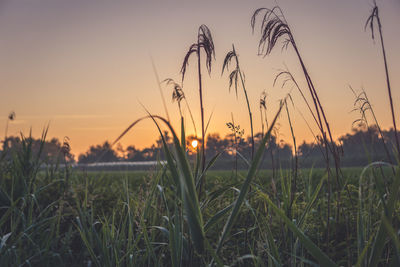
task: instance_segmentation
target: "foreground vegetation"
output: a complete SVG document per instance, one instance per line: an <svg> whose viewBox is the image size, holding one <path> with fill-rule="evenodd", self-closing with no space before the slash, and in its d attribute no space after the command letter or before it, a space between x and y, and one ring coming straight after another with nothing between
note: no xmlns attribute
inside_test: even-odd
<svg viewBox="0 0 400 267"><path fill-rule="evenodd" d="M246 99L251 127L251 154L247 157L239 154L236 137L244 133L232 122L229 126L235 138L234 157L246 166L245 172L234 168L228 172L215 172L209 171L224 151L220 151L212 157L206 153L206 130L202 93L204 89L201 76L201 50L205 53L207 71L211 72L211 64L215 54L211 32L205 24L200 26L196 42L191 45L182 65L182 81L191 55L197 55L202 132L199 147L193 157L189 156L180 100L185 100L181 84L168 80L174 87L174 99L178 101L181 118L179 135L166 118L150 114L133 122L110 146L114 145L129 131L143 120L152 120L159 133L166 163L158 165L154 170L138 174L126 173L88 173L71 169L67 159L70 155L68 140L64 142L54 161L43 169L42 155L46 136L45 130L37 150L33 150L34 140L23 136L19 150L3 150L0 159L0 266L47 266L62 265L85 266L235 266L301 266L310 265L333 266L400 266L399 218L400 204L399 200L400 178L399 162L400 150L378 9L376 4L367 22L373 31L375 21L378 26L384 58L388 90L393 121L394 145L387 142L365 93L356 95L355 103L362 117L360 121L369 129L367 112L371 112L385 155L384 161L375 161L362 143L370 164L360 169L343 169L341 163L342 154L339 146L332 138L331 130L316 88L303 61L290 28L279 8L256 10L251 21L253 30L261 17L260 53L268 55L282 37L284 47L291 45L295 52L307 83L306 91L312 100L307 99L289 71L279 73L275 82L281 77L286 77L283 83L292 82L306 103L318 129L315 144L325 165L322 169L299 169L299 153L291 121L290 104L292 100L290 95L283 99L272 120L267 120L265 98L261 98L262 135L255 143L252 114L238 57L234 47L226 56L223 70L228 69L231 60L235 59L236 67L230 75L230 86L242 86ZM294 153L290 155L290 168L282 168L279 158L271 171L259 171L271 140L279 114L287 117L292 134ZM166 126L172 137L169 143L160 126Z"/></svg>
<svg viewBox="0 0 400 267"><path fill-rule="evenodd" d="M342 191L341 207L331 202L331 209L340 212L338 221L331 217L332 222L329 236L326 222L327 198L326 175L324 169L304 169L299 171L296 192L292 192L292 170L282 170L275 181L272 171L259 171L250 184L251 188L243 201L243 205L217 255L214 251L225 228L225 223L246 180L247 171L209 171L204 197L198 205L202 215L205 247L201 250L195 247L192 231L185 219L179 187L166 166L160 166L153 171L139 172L86 172L49 166L44 170L39 170L37 155L30 154L30 140L26 139L24 149L10 162L1 162L1 249L0 266L32 265L37 266L69 265L80 266L95 265L99 266L182 265L204 265L213 261L233 265L283 265L316 264L325 257L340 265L364 264L373 254L376 235L379 227L384 227L386 234L385 242L378 263L385 265L396 260L398 249L397 227L400 208L396 201L393 225L388 223L384 211L389 208L390 195L385 194L394 191L391 168L357 168L343 169L344 185L334 191ZM316 252L310 251L309 243L317 246Z"/></svg>

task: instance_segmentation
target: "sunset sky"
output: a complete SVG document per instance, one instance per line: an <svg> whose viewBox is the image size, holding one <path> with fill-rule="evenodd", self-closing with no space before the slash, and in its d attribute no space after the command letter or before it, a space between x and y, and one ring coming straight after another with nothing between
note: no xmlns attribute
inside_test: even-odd
<svg viewBox="0 0 400 267"><path fill-rule="evenodd" d="M372 0L335 1L327 0L282 1L258 0L147 1L123 0L104 1L96 0L0 0L0 139L3 139L7 116L11 110L16 112L16 120L10 123L8 135L28 134L31 126L34 136L39 136L44 127L49 124L49 137L70 137L72 152L76 155L85 151L91 145L113 140L133 121L146 114L140 102L152 113L166 116L151 63L152 57L161 80L171 78L180 81L180 70L183 59L190 45L196 41L198 27L204 23L210 28L216 49L216 59L212 64L211 77L203 68L205 113L207 119L213 111L209 132L228 133L227 122L231 121L231 112L247 136L250 132L246 103L240 87L237 100L234 92L228 93L228 74L221 75L222 60L235 43L242 69L246 75L246 84L254 116L255 132L260 131L259 98L262 91L267 90L268 115L272 117L277 109L279 101L292 87L273 86L274 75L287 66L305 91L305 82L291 47L282 51L279 46L267 57L257 56L259 30L252 34L250 20L254 10L260 7L272 7L277 3L281 6L326 111L333 133L337 137L351 131L352 122L360 116L352 112L354 98L348 85L358 90L362 87L366 90L383 129L392 126L380 43L373 41L369 30L364 31L364 25L372 7ZM400 125L400 0L395 0L377 1L383 26L383 32L397 117ZM184 90L197 122L197 128L201 130L198 94L196 60L193 55L190 61L184 84ZM157 139L157 132L152 121L145 121L134 128L121 142L124 146L132 144L140 148L150 145ZM312 136L297 109L312 123L310 116L296 90L292 92L296 108L291 108L297 140L313 141ZM177 105L171 101L171 88L162 87L172 121L178 128L179 115ZM291 140L286 115L280 118L280 139ZM194 133L186 111L188 133Z"/></svg>

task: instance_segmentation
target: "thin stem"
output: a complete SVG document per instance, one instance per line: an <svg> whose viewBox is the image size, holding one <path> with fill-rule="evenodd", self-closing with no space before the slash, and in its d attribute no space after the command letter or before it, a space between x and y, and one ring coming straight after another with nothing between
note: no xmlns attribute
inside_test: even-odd
<svg viewBox="0 0 400 267"><path fill-rule="evenodd" d="M254 140L253 125L252 114L251 110L247 93L245 85L244 80L242 73L240 69L238 58L236 53L234 45L232 44L233 51L235 55L235 58L237 66L238 71L240 76L241 81L243 90L245 95L247 106L249 114L250 123L251 131L251 143L252 141L251 150L251 154L253 160L254 154L254 146L255 148Z"/></svg>
<svg viewBox="0 0 400 267"><path fill-rule="evenodd" d="M377 7L376 14L376 15L380 37L381 44L384 61L385 70L387 85L389 98L393 123L396 146L398 154L398 160L400 160L400 148L399 139L397 134L397 130L395 116L393 102L391 91L391 89L389 75L387 62L386 55L383 38L381 22L378 13L378 9Z"/></svg>
<svg viewBox="0 0 400 267"><path fill-rule="evenodd" d="M296 140L290 116L288 108L287 101L285 101L285 106L287 114L289 124L291 132L294 148L294 152L295 152L294 156L295 162L293 173L293 180L291 192L291 198L290 203L289 210L291 210L294 200L295 192L297 184L298 163L297 148Z"/></svg>
<svg viewBox="0 0 400 267"><path fill-rule="evenodd" d="M182 112L181 108L180 101L178 101L178 106L180 117L183 118Z"/></svg>
<svg viewBox="0 0 400 267"><path fill-rule="evenodd" d="M202 172L204 172L205 166L206 153L205 148L205 141L204 122L204 111L203 106L202 87L201 68L201 60L200 45L200 41L198 37L198 42L197 47L198 47L197 51L198 63L198 75L199 85L200 105L201 115L202 135L202 155L201 166ZM200 193L202 192L202 188L205 183L205 174L202 178L202 182L200 184Z"/></svg>
<svg viewBox="0 0 400 267"><path fill-rule="evenodd" d="M262 129L261 134L262 139L264 136L264 125L263 114L262 109L260 106L260 111L261 125Z"/></svg>
<svg viewBox="0 0 400 267"><path fill-rule="evenodd" d="M325 131L324 131L321 117L320 110L322 107L320 103L315 89L311 79L306 68L292 36L291 38L293 46L301 66L306 79L310 94L313 100L315 109L317 114L318 122L319 127L325 144L326 166L326 170L328 175L327 180L328 199L327 208L327 231L326 242L329 243L330 241L330 216L331 210L330 212L331 198L331 185L329 151L329 143ZM324 118L326 120L325 115Z"/></svg>
<svg viewBox="0 0 400 267"><path fill-rule="evenodd" d="M197 137L197 132L195 124L194 118L191 111L190 107L187 101L186 96L184 99L186 103L186 105L188 109L191 119L194 129L196 139Z"/></svg>
<svg viewBox="0 0 400 267"><path fill-rule="evenodd" d="M232 126L234 137L235 154L235 178L237 179L238 164L237 155L238 144L237 143L237 137L236 126L234 120L233 113L231 113L232 122Z"/></svg>
<svg viewBox="0 0 400 267"><path fill-rule="evenodd" d="M160 93L160 95L162 99L163 105L168 121L170 121L168 110L166 104L164 95L161 88L161 83L158 74L153 58L151 56L151 61L154 74L156 78L157 83Z"/></svg>
<svg viewBox="0 0 400 267"><path fill-rule="evenodd" d="M359 104L361 105L359 109L362 114L363 120L365 120L368 129L370 129L370 127L368 124L367 119L365 113L366 110L369 110L373 118L376 127L379 133L380 137L380 141L381 141L387 157L389 163L393 164L392 157L391 159L390 153L385 141L383 133L375 114L374 110L364 89L362 89L362 91L358 96L356 93L352 88L350 85L350 90L352 91L355 96L356 99L355 104L360 101L363 101ZM393 174L395 174L395 170L393 166L392 168ZM364 105L366 105L366 108L363 108Z"/></svg>

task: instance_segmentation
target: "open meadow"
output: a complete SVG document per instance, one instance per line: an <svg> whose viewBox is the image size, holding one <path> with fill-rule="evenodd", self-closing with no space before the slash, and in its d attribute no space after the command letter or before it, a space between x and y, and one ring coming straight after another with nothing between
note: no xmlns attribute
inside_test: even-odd
<svg viewBox="0 0 400 267"><path fill-rule="evenodd" d="M396 122L395 104L400 105L400 101L392 96L389 61L386 54L383 31L378 5L374 2L370 14L365 14L365 29L375 42L385 78L380 93L388 103L384 108L390 116L388 130L384 130L365 91L354 91L354 109L359 117L353 124L358 129L342 138L335 138L328 114L331 110L324 105L312 67L303 57L300 36L295 36L280 7L256 9L249 18L248 30L253 31L258 40L258 54L267 61L273 50L289 50L299 71L295 74L286 69L279 70L271 84L284 88L291 86L290 91L273 106L264 90L255 106L251 99L242 67L242 60L233 44L223 58L222 69L214 70L215 48L211 30L204 23L198 27L195 38L182 57L179 81L168 79L160 81L153 63L154 71L164 104L165 113L154 114L150 106L142 105L145 115L132 118L111 142L90 149L76 161L71 153L70 139L47 142L49 127L45 128L40 139L35 141L31 134L16 138L7 135L8 128L15 119L15 112L8 116L0 159L0 266L253 266L400 266L400 140ZM224 140L210 134L209 123L217 116L205 102L206 76L214 71L224 76L225 93L236 93L237 103L244 106L247 138L231 112L231 121L225 124L230 133ZM145 122L150 122L159 139L156 146L140 150L132 146L125 151L120 143ZM109 156L111 164L135 162L135 156L141 157L142 171L88 169L89 164L104 163ZM313 142L300 144L296 135L295 114L301 115L305 122L302 128L309 129ZM161 86L170 88L177 112L168 114ZM184 82L191 79L198 94L195 105L188 104ZM289 130L284 143L279 134L280 125L284 123ZM47 147L50 143L57 149L50 153ZM297 106L300 101L304 108L301 114Z"/></svg>
<svg viewBox="0 0 400 267"><path fill-rule="evenodd" d="M260 170L254 175L240 209L218 256L213 251L215 245L219 243L227 221L246 181L247 171L212 170L207 172L207 181L204 200L199 203L205 245L202 252L197 252L180 196L181 192L166 165L147 171L88 171L50 166L44 170L38 169L33 158L21 153L10 165L2 165L1 200L3 204L1 226L2 231L1 266L28 265L52 266L56 264L64 266L123 266L174 265L173 257L184 266L191 265L204 265L213 260L241 266L260 266L302 264L315 265L324 260L333 265L351 265L360 260L360 241L365 240L362 257L367 261L366 252L372 250L373 240L382 220L382 201L376 191L390 188L392 169L387 167L381 169L367 168L342 168L343 186L337 190L335 183L331 181L335 199L341 191L340 208L335 201L330 203L329 231L326 224L328 199L326 169L303 169L298 171L296 189L293 193L293 172L289 169L281 169L275 178L271 170ZM395 231L392 242L389 233L395 229L386 224L388 231L387 243L377 264L384 264L395 256L396 248L392 243L397 241ZM399 206L397 202L395 208L398 215ZM381 179L383 184L376 184Z"/></svg>

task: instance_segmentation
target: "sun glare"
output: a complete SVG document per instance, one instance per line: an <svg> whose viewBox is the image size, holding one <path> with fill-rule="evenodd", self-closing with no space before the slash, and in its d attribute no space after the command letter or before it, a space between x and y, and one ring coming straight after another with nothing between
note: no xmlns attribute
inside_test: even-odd
<svg viewBox="0 0 400 267"><path fill-rule="evenodd" d="M198 144L198 141L197 140L193 140L191 144L193 148L196 148Z"/></svg>

